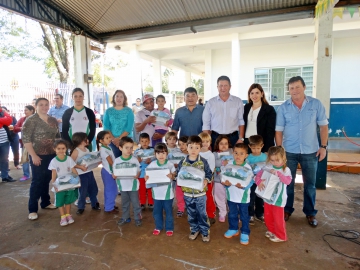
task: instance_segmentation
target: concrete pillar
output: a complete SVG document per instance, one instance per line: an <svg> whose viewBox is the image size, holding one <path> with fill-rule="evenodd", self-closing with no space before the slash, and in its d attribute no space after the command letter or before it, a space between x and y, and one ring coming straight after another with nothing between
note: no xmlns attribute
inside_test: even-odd
<svg viewBox="0 0 360 270"><path fill-rule="evenodd" d="M236 34L232 34L231 49L231 75L230 79L232 84L231 91L232 94L236 96L244 98L243 93L240 93L240 48L239 33L234 33Z"/></svg>
<svg viewBox="0 0 360 270"><path fill-rule="evenodd" d="M94 101L93 88L93 84L85 82L84 75L87 74L92 74L91 63L90 39L83 36L77 35L74 39L74 66L75 82L75 86L80 88L84 91L85 95L84 105L94 110Z"/></svg>
<svg viewBox="0 0 360 270"><path fill-rule="evenodd" d="M325 12L321 17L315 19L315 31L314 54L314 61L313 84L313 96L319 99L325 107L327 116L329 119L330 101L331 70L332 55L333 37L333 8L331 7L326 14Z"/></svg>
<svg viewBox="0 0 360 270"><path fill-rule="evenodd" d="M154 94L155 98L158 94L159 96L162 92L162 79L161 64L161 60L159 59L154 59L152 60L153 64L153 88Z"/></svg>
<svg viewBox="0 0 360 270"><path fill-rule="evenodd" d="M213 87L216 87L216 80L213 80L212 75L212 50L206 50L205 53L205 69L204 88L204 100L203 102L207 101L215 95L212 90Z"/></svg>
<svg viewBox="0 0 360 270"><path fill-rule="evenodd" d="M184 72L185 80L185 89L189 87L191 87L192 83L191 82L191 72Z"/></svg>
<svg viewBox="0 0 360 270"><path fill-rule="evenodd" d="M141 60L137 47L137 45L132 45L131 49L130 50L130 62L129 60L130 68L130 78L126 78L132 83L128 87L128 89L124 89L128 96L129 104L135 103L136 102L136 98L141 98L142 96L142 75Z"/></svg>

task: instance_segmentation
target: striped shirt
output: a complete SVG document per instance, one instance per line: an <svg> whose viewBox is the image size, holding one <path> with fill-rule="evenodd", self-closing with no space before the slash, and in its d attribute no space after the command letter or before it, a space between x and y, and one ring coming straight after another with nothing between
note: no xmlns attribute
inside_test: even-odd
<svg viewBox="0 0 360 270"><path fill-rule="evenodd" d="M6 130L4 128L0 128L0 144L3 143L9 142L8 141L8 136Z"/></svg>

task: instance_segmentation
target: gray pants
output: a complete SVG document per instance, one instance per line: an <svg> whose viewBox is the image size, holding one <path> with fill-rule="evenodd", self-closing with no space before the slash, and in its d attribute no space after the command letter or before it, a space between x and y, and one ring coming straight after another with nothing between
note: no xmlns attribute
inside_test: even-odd
<svg viewBox="0 0 360 270"><path fill-rule="evenodd" d="M125 221L126 220L131 217L130 216L130 200L131 202L133 207L134 215L134 219L137 220L141 220L141 210L139 200L139 196L138 191L121 191L122 209L122 217Z"/></svg>

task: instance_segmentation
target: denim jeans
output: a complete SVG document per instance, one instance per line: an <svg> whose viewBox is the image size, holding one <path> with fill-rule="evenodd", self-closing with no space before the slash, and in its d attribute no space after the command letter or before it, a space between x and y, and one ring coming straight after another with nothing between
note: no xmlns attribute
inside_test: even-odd
<svg viewBox="0 0 360 270"><path fill-rule="evenodd" d="M158 200L154 199L153 217L155 221L155 229L160 230L162 230L164 226L163 217L163 211L165 211L165 230L168 231L172 231L175 229L174 228L173 208L172 207L173 203L173 199L167 200Z"/></svg>
<svg viewBox="0 0 360 270"><path fill-rule="evenodd" d="M115 157L116 158L120 157L122 155L122 151L112 143L109 144L111 145L109 145L113 152Z"/></svg>
<svg viewBox="0 0 360 270"><path fill-rule="evenodd" d="M296 173L297 167L299 162L301 167L304 186L303 212L304 212L306 216L315 216L317 212L315 208L316 194L316 189L315 185L316 181L316 174L318 162L318 158L316 157L316 153L308 154L295 154L286 152L287 165L291 171L292 177L291 183L287 187L287 201L284 211L291 214L295 209L293 208L294 200L294 189Z"/></svg>
<svg viewBox="0 0 360 270"><path fill-rule="evenodd" d="M41 165L37 166L33 164L31 156L30 157L30 163L33 175L30 188L30 194L29 201L28 205L29 213L38 212L38 202L40 197L41 199L40 204L41 208L45 208L52 203L50 202L49 187L49 183L52 177L52 172L48 168L51 161L55 156L55 153L50 155L38 155L41 159Z"/></svg>
<svg viewBox="0 0 360 270"><path fill-rule="evenodd" d="M30 177L30 166L29 162L24 163L22 164L23 170L23 172L24 176L29 177Z"/></svg>
<svg viewBox="0 0 360 270"><path fill-rule="evenodd" d="M8 169L9 163L8 159L9 149L9 142L5 142L0 144L0 163L1 177L2 179L7 178L8 178Z"/></svg>
<svg viewBox="0 0 360 270"><path fill-rule="evenodd" d="M84 174L79 175L81 183L81 185L79 189L78 208L79 209L85 209L86 197L89 196L91 203L91 207L95 207L98 200L97 201L98 187L92 171Z"/></svg>
<svg viewBox="0 0 360 270"><path fill-rule="evenodd" d="M210 225L206 211L206 196L204 195L205 196L196 197L192 197L184 196L184 199L188 216L188 224L189 222L191 232L196 232L201 231L199 232L203 235L208 235L210 232Z"/></svg>
<svg viewBox="0 0 360 270"><path fill-rule="evenodd" d="M15 167L19 165L19 161L20 157L19 152L19 138L18 134L16 134L12 136L12 142L10 142L10 146L13 153L13 157L14 165Z"/></svg>
<svg viewBox="0 0 360 270"><path fill-rule="evenodd" d="M239 216L240 214L240 219L242 223L240 230L242 234L246 234L249 235L250 233L249 222L250 218L248 212L249 203L238 203L232 202L228 200L229 213L228 214L229 230L238 230L239 226Z"/></svg>

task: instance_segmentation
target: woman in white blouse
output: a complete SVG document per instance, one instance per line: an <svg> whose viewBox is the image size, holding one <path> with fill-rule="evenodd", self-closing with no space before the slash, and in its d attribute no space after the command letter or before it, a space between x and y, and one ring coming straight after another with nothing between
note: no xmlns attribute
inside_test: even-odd
<svg viewBox="0 0 360 270"><path fill-rule="evenodd" d="M243 117L245 124L245 138L244 142L248 145L248 138L253 135L260 135L263 137L264 145L261 152L267 152L270 147L275 145L274 142L275 133L276 115L275 109L268 103L265 97L265 94L261 85L255 83L250 86L248 93L248 103L244 107L244 113Z"/></svg>

